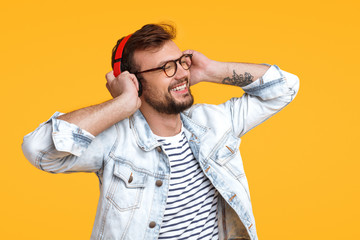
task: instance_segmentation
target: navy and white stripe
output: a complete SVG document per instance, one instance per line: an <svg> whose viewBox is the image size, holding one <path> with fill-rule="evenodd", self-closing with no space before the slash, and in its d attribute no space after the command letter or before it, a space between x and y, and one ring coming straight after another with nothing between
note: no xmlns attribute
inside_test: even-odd
<svg viewBox="0 0 360 240"><path fill-rule="evenodd" d="M158 141L162 143L164 151L168 155L171 167L171 171L169 191L163 221L161 225L160 233L158 239L200 239L213 240L218 239L217 215L216 211L217 205L217 192L209 180L204 174L192 153L184 133L182 132L177 135L172 137L158 137Z"/></svg>

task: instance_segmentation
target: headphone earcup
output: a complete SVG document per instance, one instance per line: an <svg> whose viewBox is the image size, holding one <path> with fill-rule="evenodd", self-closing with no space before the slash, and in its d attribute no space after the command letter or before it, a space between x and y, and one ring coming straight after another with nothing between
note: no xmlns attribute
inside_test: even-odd
<svg viewBox="0 0 360 240"><path fill-rule="evenodd" d="M141 82L138 80L139 91L138 92L138 96L139 98L142 94L143 89L142 86Z"/></svg>
<svg viewBox="0 0 360 240"><path fill-rule="evenodd" d="M126 43L132 35L132 34L129 35L119 40L117 45L115 51L113 62L113 66L114 76L117 77L120 73L121 75L121 64L122 56L125 46Z"/></svg>

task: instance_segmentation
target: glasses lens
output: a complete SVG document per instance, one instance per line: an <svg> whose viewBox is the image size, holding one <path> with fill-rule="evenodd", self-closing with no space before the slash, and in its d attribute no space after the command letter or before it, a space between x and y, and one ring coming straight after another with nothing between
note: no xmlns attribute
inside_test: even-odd
<svg viewBox="0 0 360 240"><path fill-rule="evenodd" d="M180 63L182 67L186 70L188 70L191 66L192 61L191 60L191 55L185 55L180 59Z"/></svg>
<svg viewBox="0 0 360 240"><path fill-rule="evenodd" d="M167 62L164 67L165 74L169 77L173 77L171 76L175 75L176 71L176 63L173 61L169 61L171 62Z"/></svg>

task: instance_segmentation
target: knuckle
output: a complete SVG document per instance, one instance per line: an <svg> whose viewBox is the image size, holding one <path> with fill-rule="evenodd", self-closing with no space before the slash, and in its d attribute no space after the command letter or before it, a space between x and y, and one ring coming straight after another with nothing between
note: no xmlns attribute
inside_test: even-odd
<svg viewBox="0 0 360 240"><path fill-rule="evenodd" d="M108 79L112 78L114 76L112 71L107 73L106 73L105 77Z"/></svg>

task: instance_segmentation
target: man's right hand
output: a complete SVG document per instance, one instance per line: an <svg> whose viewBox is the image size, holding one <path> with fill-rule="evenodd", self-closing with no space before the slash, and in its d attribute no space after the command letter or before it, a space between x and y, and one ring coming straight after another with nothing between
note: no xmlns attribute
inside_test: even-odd
<svg viewBox="0 0 360 240"><path fill-rule="evenodd" d="M126 102L127 111L128 111L130 115L140 108L141 104L141 100L138 96L139 87L139 83L135 75L130 73L127 71L122 72L119 76L115 77L112 71L106 74L106 79L107 81L106 86L108 90L113 98L117 98L118 97L122 99Z"/></svg>
<svg viewBox="0 0 360 240"><path fill-rule="evenodd" d="M138 95L138 81L134 75L127 72L122 73L117 77L113 76L113 72L109 72L106 76L107 82L106 86L113 98L103 103L83 108L57 117L58 119L63 120L76 125L81 128L89 132L95 136L116 123L128 117L138 110L141 105L141 101Z"/></svg>

